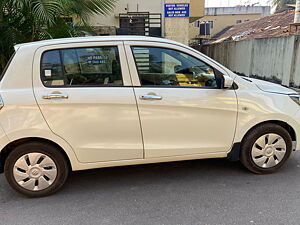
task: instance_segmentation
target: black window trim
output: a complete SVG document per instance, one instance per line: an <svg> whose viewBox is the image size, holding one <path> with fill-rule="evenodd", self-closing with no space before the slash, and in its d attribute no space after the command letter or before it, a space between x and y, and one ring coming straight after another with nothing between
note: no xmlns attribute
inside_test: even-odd
<svg viewBox="0 0 300 225"><path fill-rule="evenodd" d="M135 64L136 71L139 79L140 84L141 85L136 87L147 88L184 88L203 89L222 89L222 87L209 87L203 86L205 87L197 86L185 86L159 85L142 85L142 83L140 79L140 74L138 70L136 59L134 56L133 48L135 47L154 48L167 49L174 50L187 55L191 57L195 58L201 61L212 68L214 72L215 77L219 75L217 74L222 74L223 76L223 73L216 69L216 68L192 55L183 51L173 48L168 47L154 46L142 45L130 45L131 53L133 56Z"/></svg>
<svg viewBox="0 0 300 225"><path fill-rule="evenodd" d="M40 80L44 87L49 88L55 89L56 88L80 88L84 87L85 88L104 88L108 87L108 88L112 87L116 87L120 88L121 87L133 87L131 86L125 86L124 83L124 79L122 69L120 54L119 49L119 45L106 45L102 46L88 46L78 47L62 48L58 48L48 49L42 52L40 59ZM100 48L102 47L116 47L117 49L120 62L121 73L122 81L123 84L121 85L74 85L70 86L62 85L51 86L45 85L45 84L42 79L42 61L43 55L47 52L56 50L59 51L60 61L62 68L62 75L64 76L65 71L64 71L63 67L63 63L61 51L71 49L90 48Z"/></svg>
<svg viewBox="0 0 300 225"><path fill-rule="evenodd" d="M7 71L12 61L16 54L16 51L14 51L14 52L11 56L9 60L3 70L1 74L0 75L0 82L1 82Z"/></svg>

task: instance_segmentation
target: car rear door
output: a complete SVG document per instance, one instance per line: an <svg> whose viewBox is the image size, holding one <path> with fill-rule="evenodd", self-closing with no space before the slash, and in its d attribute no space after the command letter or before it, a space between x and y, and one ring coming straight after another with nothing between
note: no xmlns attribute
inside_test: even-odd
<svg viewBox="0 0 300 225"><path fill-rule="evenodd" d="M34 92L36 99L41 111L51 130L56 134L63 138L71 145L75 152L79 161L85 163L117 160L138 159L143 158L143 146L140 125L135 97L126 60L123 43L121 42L92 42L86 43L55 45L42 47L35 53L33 77Z"/></svg>
<svg viewBox="0 0 300 225"><path fill-rule="evenodd" d="M125 47L130 67L137 102L141 121L144 144L145 158L201 154L220 153L225 153L230 150L233 142L237 116L237 100L235 92L232 88L227 90L218 88L216 76L227 75L225 70L214 64L206 58L184 47L165 43L149 42L125 42Z"/></svg>

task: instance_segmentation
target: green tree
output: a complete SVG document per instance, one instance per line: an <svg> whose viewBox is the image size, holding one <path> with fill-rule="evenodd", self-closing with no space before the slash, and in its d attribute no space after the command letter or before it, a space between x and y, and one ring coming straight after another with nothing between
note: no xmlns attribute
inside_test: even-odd
<svg viewBox="0 0 300 225"><path fill-rule="evenodd" d="M0 0L0 73L1 73L13 51L13 47L15 44L39 40L56 38L82 36L88 33L92 33L92 29L88 24L88 18L93 14L106 14L111 11L114 7L116 0ZM75 23L68 21L67 18L74 18Z"/></svg>
<svg viewBox="0 0 300 225"><path fill-rule="evenodd" d="M276 11L280 11L280 10L285 8L287 4L295 4L296 2L296 0L272 0L273 7L274 6L276 7Z"/></svg>

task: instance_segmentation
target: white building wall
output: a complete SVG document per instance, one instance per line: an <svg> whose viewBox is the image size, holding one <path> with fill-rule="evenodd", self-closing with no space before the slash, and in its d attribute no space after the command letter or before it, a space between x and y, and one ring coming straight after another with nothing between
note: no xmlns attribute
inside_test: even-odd
<svg viewBox="0 0 300 225"><path fill-rule="evenodd" d="M213 7L205 8L205 15L232 15L251 14L261 14L262 17L270 15L271 7L269 6L241 6L239 7Z"/></svg>

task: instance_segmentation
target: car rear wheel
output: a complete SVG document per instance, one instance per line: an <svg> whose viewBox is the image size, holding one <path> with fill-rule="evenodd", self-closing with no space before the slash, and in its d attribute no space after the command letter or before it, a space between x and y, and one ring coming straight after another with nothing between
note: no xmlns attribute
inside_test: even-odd
<svg viewBox="0 0 300 225"><path fill-rule="evenodd" d="M68 165L64 157L61 153L55 146L46 143L34 142L26 143L16 147L9 155L5 162L4 171L8 183L17 191L29 197L40 197L49 195L54 193L60 189L66 181L68 174Z"/></svg>
<svg viewBox="0 0 300 225"><path fill-rule="evenodd" d="M280 169L285 163L288 159L291 153L292 149L292 140L287 130L280 126L275 124L263 124L250 131L245 137L242 143L241 156L240 158L243 165L251 171L258 174L264 174L273 173Z"/></svg>

